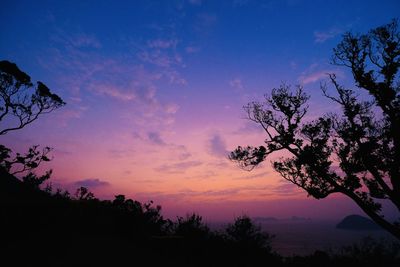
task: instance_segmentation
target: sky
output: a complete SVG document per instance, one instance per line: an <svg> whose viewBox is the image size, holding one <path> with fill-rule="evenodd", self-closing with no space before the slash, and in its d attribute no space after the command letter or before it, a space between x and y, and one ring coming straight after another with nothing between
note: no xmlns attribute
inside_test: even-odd
<svg viewBox="0 0 400 267"><path fill-rule="evenodd" d="M42 81L68 104L57 111L45 115L25 128L0 137L0 142L17 151L26 151L32 144L52 147L52 161L42 166L40 171L53 168L52 185L72 191L81 186L87 186L98 198L111 199L119 193L144 202L151 200L163 207L163 214L170 218L190 212L198 212L207 220L230 220L238 215L287 217L296 216L320 219L333 219L353 213L362 213L352 202L336 194L319 201L307 197L305 192L281 178L271 167L271 161L283 155L275 155L249 173L228 160L227 154L239 145L261 145L266 137L261 129L246 119L242 106L252 101L262 100L263 96L282 83L303 86L310 96L308 120L339 109L321 95L320 84L327 79L326 73L336 73L341 83L352 86L352 76L347 70L329 63L333 50L345 32L363 33L400 17L400 2L387 0L373 1L323 1L279 0L263 1L242 0L226 1L189 0L163 1L33 1L3 0L0 12L0 59L14 62L35 81Z"/></svg>

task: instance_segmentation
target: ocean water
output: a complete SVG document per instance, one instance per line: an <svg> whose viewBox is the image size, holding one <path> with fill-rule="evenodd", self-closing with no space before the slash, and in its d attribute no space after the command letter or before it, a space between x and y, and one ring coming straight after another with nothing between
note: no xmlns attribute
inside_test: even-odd
<svg viewBox="0 0 400 267"><path fill-rule="evenodd" d="M342 248L340 247L351 245L355 243L360 242L367 237L371 237L377 240L383 239L388 242L395 241L397 240L384 230L361 230L357 231L337 229L336 226L337 222L324 222L305 221L301 222L275 222L271 223L265 222L260 224L263 230L271 234L275 235L271 245L274 250L283 256L300 255L308 255L317 250L334 250Z"/></svg>
<svg viewBox="0 0 400 267"><path fill-rule="evenodd" d="M257 222L254 223L261 226L262 230L275 236L272 240L271 245L273 250L283 256L302 255L309 255L313 253L317 250L337 250L343 247L359 242L368 237L371 237L377 240L383 239L385 243L397 240L384 230L363 230L357 231L337 229L336 226L337 222L305 220L298 221L287 220L275 220L277 221ZM210 228L214 230L220 230L225 228L228 223L210 223Z"/></svg>

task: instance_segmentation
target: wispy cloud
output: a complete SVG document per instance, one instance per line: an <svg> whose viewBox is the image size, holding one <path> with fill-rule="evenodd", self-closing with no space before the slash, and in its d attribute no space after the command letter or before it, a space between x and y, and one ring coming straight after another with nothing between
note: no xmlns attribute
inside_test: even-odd
<svg viewBox="0 0 400 267"><path fill-rule="evenodd" d="M139 59L144 62L153 64L159 67L169 67L176 63L175 59L164 54L163 54L158 50L156 51L143 51L139 53L138 54Z"/></svg>
<svg viewBox="0 0 400 267"><path fill-rule="evenodd" d="M91 35L82 34L78 34L75 38L71 40L72 44L77 47L84 47L101 48L102 46L98 39L95 36Z"/></svg>
<svg viewBox="0 0 400 267"><path fill-rule="evenodd" d="M136 97L134 93L134 92L126 90L119 88L112 84L98 83L90 83L87 88L92 91L100 95L108 96L112 98L124 101L130 101L135 99Z"/></svg>
<svg viewBox="0 0 400 267"><path fill-rule="evenodd" d="M244 88L243 83L242 85L242 80L239 78L235 78L229 81L229 85L233 88L238 91L242 91Z"/></svg>
<svg viewBox="0 0 400 267"><path fill-rule="evenodd" d="M102 179L94 178L87 178L89 179L85 179L77 181L73 184L76 186L79 186L91 188L98 187L109 186L110 184L109 182L101 180Z"/></svg>
<svg viewBox="0 0 400 267"><path fill-rule="evenodd" d="M207 171L201 171L189 176L184 177L187 179L198 179L200 180L205 179L209 179L217 176L217 173L213 171L209 170L205 170Z"/></svg>
<svg viewBox="0 0 400 267"><path fill-rule="evenodd" d="M58 29L52 36L51 41L56 43L41 60L42 65L51 71L56 70L60 73L58 79L62 85L68 88L69 98L79 99L80 105L84 106L88 97L88 93L100 97L107 97L112 101L132 102L136 104L132 109L138 109L142 111L136 115L136 121L145 120L149 121L150 117L164 124L173 123L175 114L180 107L174 103L163 103L158 96L159 87L163 84L167 83L181 86L186 84L186 80L182 76L178 68L184 66L182 57L176 50L179 41L175 38L166 39L158 38L131 45L130 40L125 40L125 45L131 47L125 55L118 57L103 54L101 49L85 49L88 45L97 48L101 48L101 43L94 35L82 33L78 34L72 34ZM70 113L69 117L74 118L81 115L76 113ZM141 116L146 118L140 119Z"/></svg>
<svg viewBox="0 0 400 267"><path fill-rule="evenodd" d="M257 134L262 132L263 131L262 127L258 124L252 121L247 120L247 121L236 130L231 133L237 135L242 135Z"/></svg>
<svg viewBox="0 0 400 267"><path fill-rule="evenodd" d="M310 73L301 75L298 80L300 80L298 81L304 85L305 85L328 79L329 75L330 74L335 73L337 77L341 78L342 77L344 76L343 72L339 70L332 69L328 69L326 70L317 71Z"/></svg>
<svg viewBox="0 0 400 267"><path fill-rule="evenodd" d="M289 182L284 180L285 181L281 181L279 185L274 186L270 188L270 191L275 194L280 195L295 195L304 194L297 186Z"/></svg>
<svg viewBox="0 0 400 267"><path fill-rule="evenodd" d="M151 143L161 146L163 146L167 145L165 141L163 140L158 132L149 132L147 135L149 140L150 140Z"/></svg>
<svg viewBox="0 0 400 267"><path fill-rule="evenodd" d="M172 151L172 155L176 155L176 158L179 160L186 160L193 155L189 152L189 151L186 146L182 145L180 145L170 144L169 146Z"/></svg>
<svg viewBox="0 0 400 267"><path fill-rule="evenodd" d="M170 104L166 104L164 108L166 113L171 114L175 114L179 109L179 105L174 103L168 103Z"/></svg>
<svg viewBox="0 0 400 267"><path fill-rule="evenodd" d="M188 1L190 4L199 6L203 4L201 3L204 1L200 0L188 0Z"/></svg>
<svg viewBox="0 0 400 267"><path fill-rule="evenodd" d="M72 34L68 34L64 31L58 28L56 31L57 33L51 37L52 40L62 44L67 47L82 48L101 48L102 46L99 40L93 34L89 34L81 32L76 33Z"/></svg>
<svg viewBox="0 0 400 267"><path fill-rule="evenodd" d="M337 28L332 28L327 31L315 31L314 34L314 41L317 43L323 43L328 40L333 38L342 33L343 31Z"/></svg>
<svg viewBox="0 0 400 267"><path fill-rule="evenodd" d="M246 180L257 179L268 178L268 175L271 173L267 171L265 171L260 173L255 174L242 177L238 178L238 180Z"/></svg>
<svg viewBox="0 0 400 267"><path fill-rule="evenodd" d="M191 54L195 53L200 51L200 47L194 46L187 46L185 49L186 53Z"/></svg>
<svg viewBox="0 0 400 267"><path fill-rule="evenodd" d="M323 71L318 71L311 73L302 75L299 77L299 81L304 85L312 83L319 81L328 77L328 73L332 73L326 70L321 70Z"/></svg>
<svg viewBox="0 0 400 267"><path fill-rule="evenodd" d="M226 158L229 152L228 152L225 141L219 134L215 134L208 140L209 152L210 154L218 157L222 157Z"/></svg>
<svg viewBox="0 0 400 267"><path fill-rule="evenodd" d="M217 22L217 17L215 14L211 13L201 13L197 15L194 27L195 30L199 32L204 34L208 34L210 30Z"/></svg>
<svg viewBox="0 0 400 267"><path fill-rule="evenodd" d="M233 7L236 8L236 7L239 8L244 6L248 4L249 2L249 0L234 0L232 3Z"/></svg>
<svg viewBox="0 0 400 267"><path fill-rule="evenodd" d="M154 40L151 40L147 42L147 43L150 48L165 49L172 48L176 48L177 44L178 44L178 40L176 39L158 39Z"/></svg>
<svg viewBox="0 0 400 267"><path fill-rule="evenodd" d="M199 161L183 161L185 162L181 162L170 164L165 164L160 166L154 169L158 172L167 173L183 173L189 169L202 165L203 163Z"/></svg>
<svg viewBox="0 0 400 267"><path fill-rule="evenodd" d="M119 159L129 157L129 158L133 157L136 153L137 152L133 149L129 148L114 148L109 150L108 149L108 153L114 158L115 158Z"/></svg>
<svg viewBox="0 0 400 267"><path fill-rule="evenodd" d="M301 84L305 85L328 79L329 78L329 74L334 73L340 78L345 76L342 70L333 68L328 68L328 66L317 64L319 63L312 63L307 69L302 72L298 79L298 80Z"/></svg>

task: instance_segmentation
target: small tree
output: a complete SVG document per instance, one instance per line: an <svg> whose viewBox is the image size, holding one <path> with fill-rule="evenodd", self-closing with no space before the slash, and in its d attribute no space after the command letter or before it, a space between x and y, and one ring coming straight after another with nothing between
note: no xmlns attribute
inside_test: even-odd
<svg viewBox="0 0 400 267"><path fill-rule="evenodd" d="M207 238L210 232L210 230L206 224L202 221L202 217L194 213L192 214L188 214L187 213L186 218L182 217L178 217L175 226L175 231L174 231L176 235L183 236L190 239L202 239Z"/></svg>
<svg viewBox="0 0 400 267"><path fill-rule="evenodd" d="M359 100L354 90L345 88L339 84L334 74L329 75L330 82L336 92L335 96L328 94L328 86L322 83L323 94L342 108L342 114L329 114L307 123L302 122L308 108L307 103L309 96L305 94L302 87L298 86L294 92L286 84L272 91L271 95L267 96L264 103L253 102L244 107L249 119L262 127L266 133L265 146L253 147L239 147L229 154L230 159L239 163L241 167L251 169L265 160L267 156L276 151L286 150L293 156L273 162L274 169L280 173L283 178L302 188L311 196L317 199L324 198L333 193L342 193L350 198L372 219L382 227L400 239L400 228L398 223L393 223L384 218L379 200L389 200L400 212L400 83L399 79L400 57L400 34L395 20L390 23L372 30L368 34L356 35L349 33L344 34L343 39L334 50L333 64L347 67L351 70L357 90L364 90L371 96L369 101Z"/></svg>
<svg viewBox="0 0 400 267"><path fill-rule="evenodd" d="M261 227L255 225L249 217L245 216L240 217L236 218L233 224L229 224L226 229L226 233L228 238L234 242L235 242L241 246L245 247L249 249L266 249L269 251L271 250L270 243L273 236L272 236L267 233L261 231Z"/></svg>

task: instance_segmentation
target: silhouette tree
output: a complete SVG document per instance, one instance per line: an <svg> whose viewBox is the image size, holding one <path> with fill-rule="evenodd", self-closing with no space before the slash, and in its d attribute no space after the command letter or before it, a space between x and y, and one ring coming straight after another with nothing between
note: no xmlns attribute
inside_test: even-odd
<svg viewBox="0 0 400 267"><path fill-rule="evenodd" d="M23 155L19 153L15 153L12 157L12 150L0 144L0 166L4 168L8 172L13 175L26 172L30 172L39 166L43 162L51 160L48 155L52 149L50 147L46 147L39 151L39 146L36 145L29 148L28 152Z"/></svg>
<svg viewBox="0 0 400 267"><path fill-rule="evenodd" d="M200 239L205 238L209 235L210 231L210 230L206 224L202 221L202 217L201 216L194 213L190 215L186 215L186 218L182 217L178 217L177 220L175 227L175 233L176 235L183 236L190 239Z"/></svg>
<svg viewBox="0 0 400 267"><path fill-rule="evenodd" d="M249 217L245 216L237 217L232 225L230 223L226 229L227 237L231 240L235 242L244 247L251 249L258 249L263 248L269 250L271 249L270 244L271 238L274 237L270 235L261 231L261 227L255 225Z"/></svg>
<svg viewBox="0 0 400 267"><path fill-rule="evenodd" d="M0 62L0 135L4 135L9 132L21 129L36 120L42 114L48 113L65 105L65 102L57 95L51 92L46 85L38 81L35 87L31 81L30 76L20 70L16 64L4 60ZM43 162L51 160L48 155L51 150L50 146L40 150L38 145L30 147L27 153L24 154L16 153L11 152L13 151L0 143L0 168L13 175L20 174L26 174L21 180L26 183L35 187L39 187L43 182L50 178L51 170L41 176L37 176L33 171Z"/></svg>
<svg viewBox="0 0 400 267"><path fill-rule="evenodd" d="M86 201L95 199L94 194L87 189L86 187L81 186L76 190L75 195L76 200Z"/></svg>
<svg viewBox="0 0 400 267"><path fill-rule="evenodd" d="M21 129L34 121L42 114L48 113L65 105L62 99L57 95L51 92L49 88L39 80L35 86L31 81L31 78L17 67L17 65L5 60L0 62L0 121L2 125L0 129L0 135L3 135L10 131ZM11 127L9 123L15 123Z"/></svg>
<svg viewBox="0 0 400 267"><path fill-rule="evenodd" d="M324 198L333 193L342 193L350 198L375 222L400 239L400 227L398 222L393 223L384 218L380 201L384 199L390 201L400 212L400 83L399 79L400 57L400 37L397 21L394 20L390 23L372 30L366 34L358 35L346 33L334 51L332 63L349 68L355 81L356 89L349 89L340 85L334 74L329 74L330 85L334 88L335 95L328 94L328 84L321 84L323 94L341 107L342 112L338 114L328 114L313 121L304 123L302 121L308 110L307 101L310 97L304 93L303 89L300 85L293 91L285 84L273 90L270 96L266 96L264 103L253 102L244 107L250 120L260 125L266 132L265 146L253 147L237 147L229 156L231 160L238 162L241 167L250 170L265 160L267 156L276 151L286 150L293 156L273 162L274 169L280 173L283 178L302 188L311 196L317 199ZM369 92L369 100L361 100L357 95L355 90Z"/></svg>

